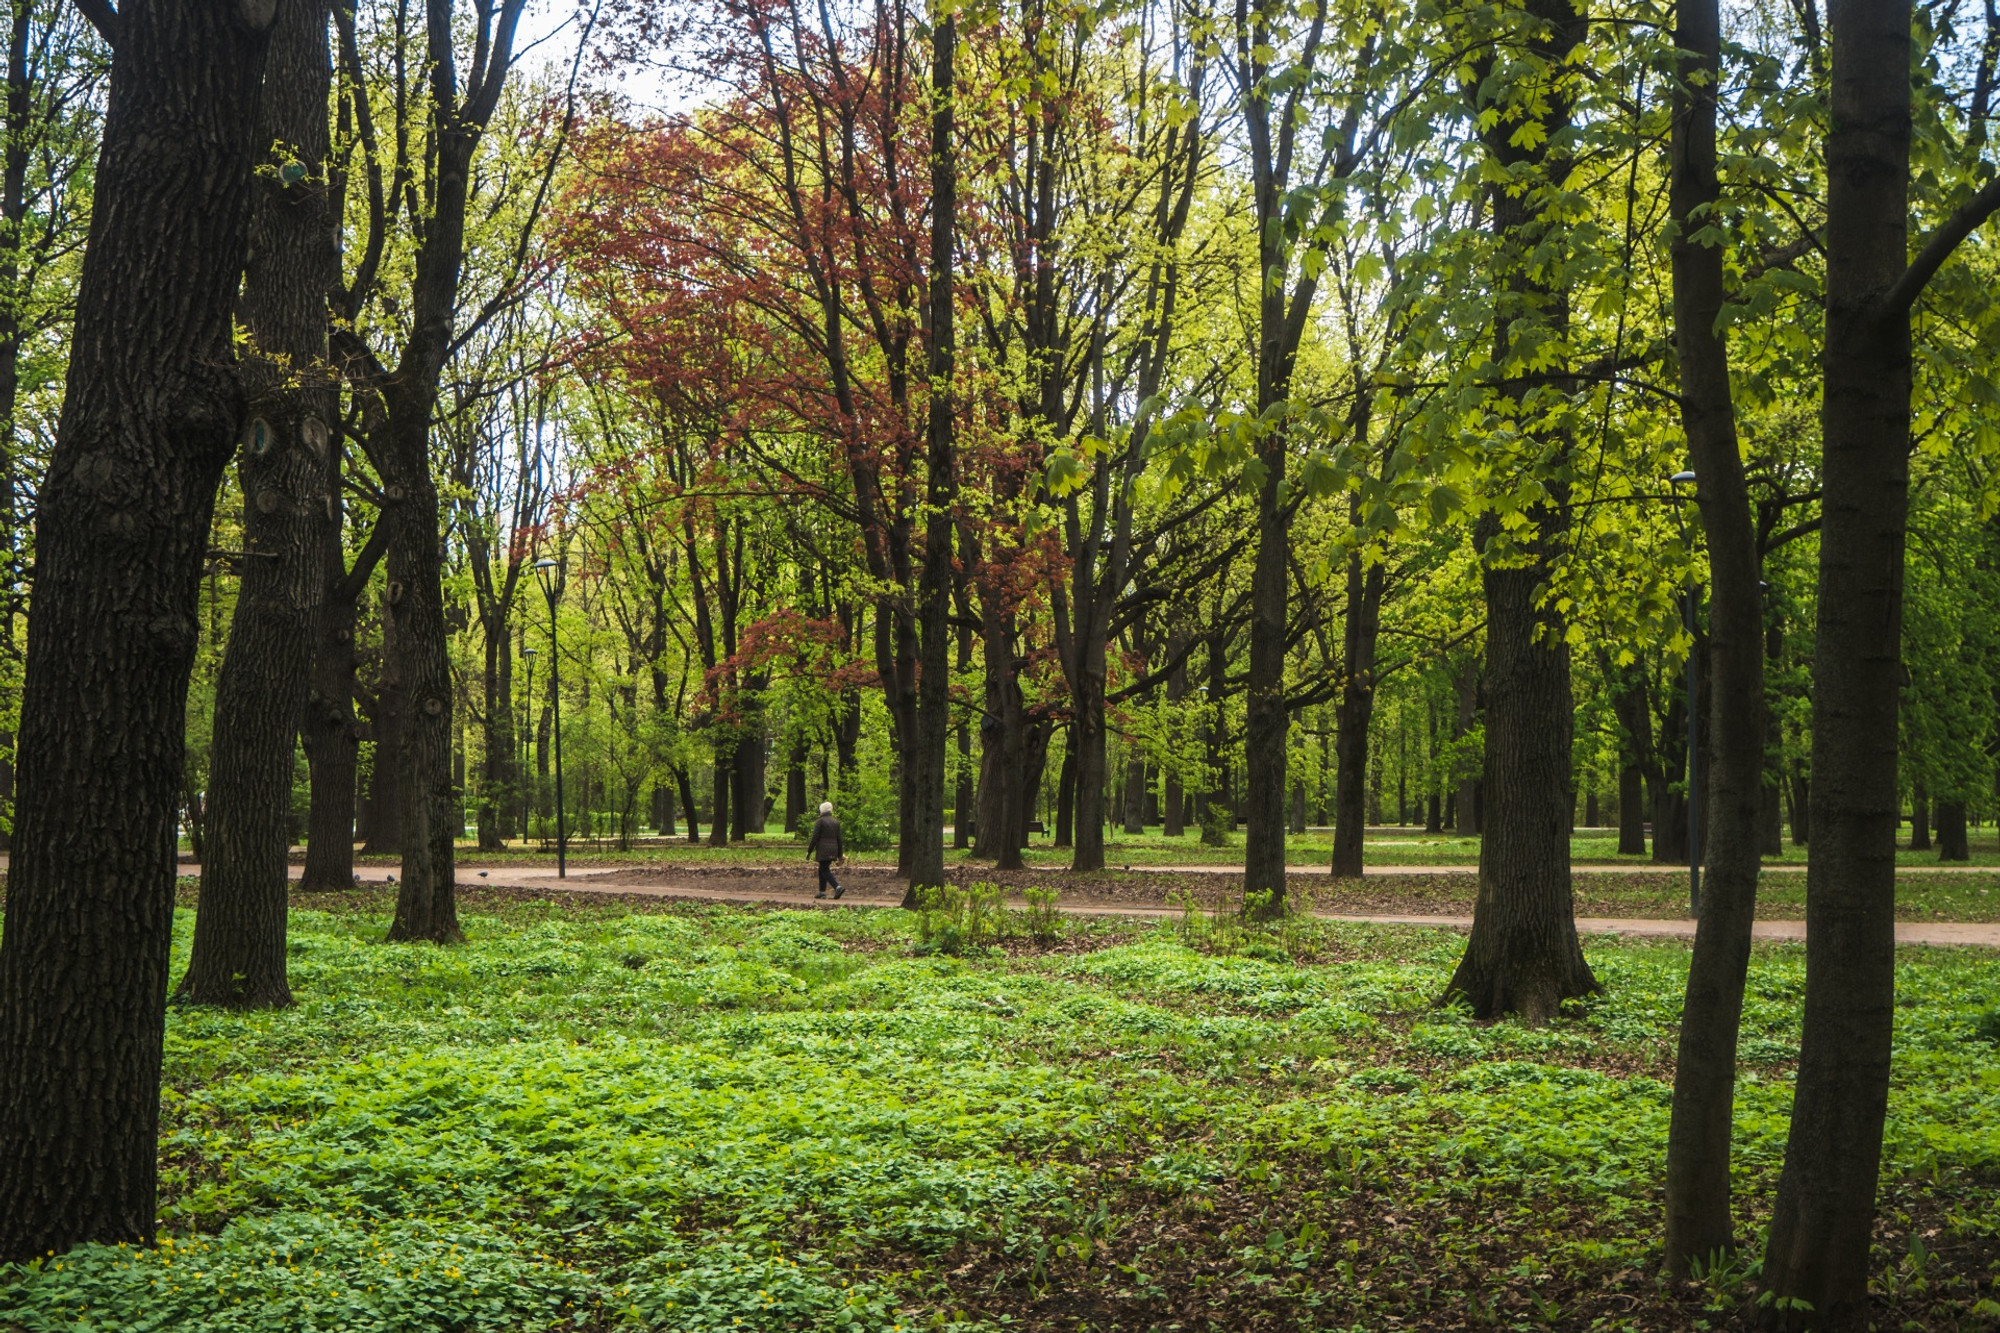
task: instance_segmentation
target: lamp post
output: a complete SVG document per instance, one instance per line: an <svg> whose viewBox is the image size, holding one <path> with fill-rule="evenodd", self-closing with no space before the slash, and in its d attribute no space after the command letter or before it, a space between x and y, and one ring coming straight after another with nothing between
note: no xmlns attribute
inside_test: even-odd
<svg viewBox="0 0 2000 1333"><path fill-rule="evenodd" d="M534 696L533 680L534 662L538 651L531 645L523 645L521 652L527 671L526 703L520 768L523 799L523 814L522 833L524 849L531 835L534 788L532 767L534 742L532 705Z"/></svg>
<svg viewBox="0 0 2000 1333"><path fill-rule="evenodd" d="M1684 625L1691 639L1686 668L1686 689L1688 704L1688 838L1690 915L1698 918L1700 905L1699 780L1698 755L1699 716L1698 675L1694 644L1696 625L1696 586L1692 579L1684 593ZM1695 472L1686 469L1668 478L1677 498L1683 485L1694 487L1698 480ZM1692 543L1682 507L1676 502L1675 513L1686 546L1692 555Z"/></svg>
<svg viewBox="0 0 2000 1333"><path fill-rule="evenodd" d="M551 652L551 685L557 839L558 878L566 878L566 832L560 715L559 660L556 613L561 590L561 566L558 560L545 558L536 562L534 569L547 601L549 610Z"/></svg>

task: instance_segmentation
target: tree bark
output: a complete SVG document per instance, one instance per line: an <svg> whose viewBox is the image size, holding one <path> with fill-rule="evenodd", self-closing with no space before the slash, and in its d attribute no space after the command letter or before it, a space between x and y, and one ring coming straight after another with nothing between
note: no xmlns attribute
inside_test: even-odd
<svg viewBox="0 0 2000 1333"><path fill-rule="evenodd" d="M1074 732L1073 727L1066 740L1063 758L1059 771L1055 812L1054 847L1074 847L1075 814L1077 794L1077 769L1074 745Z"/></svg>
<svg viewBox="0 0 2000 1333"><path fill-rule="evenodd" d="M1967 804L1961 800L1940 800L1935 808L1939 860L1963 862L1970 860L1967 824Z"/></svg>
<svg viewBox="0 0 2000 1333"><path fill-rule="evenodd" d="M1473 654L1467 658L1454 678L1455 709L1454 740L1461 740L1471 733L1478 720L1481 655ZM1460 773L1456 791L1454 833L1461 838L1475 837L1480 831L1478 816L1478 793L1479 779L1475 770L1468 765Z"/></svg>
<svg viewBox="0 0 2000 1333"><path fill-rule="evenodd" d="M1555 1018L1565 1000L1595 993L1599 987L1584 957L1575 931L1568 834L1573 702L1561 618L1552 606L1537 606L1538 587L1546 580L1546 561L1562 538L1561 510L1546 505L1538 512L1535 560L1523 567L1485 569L1483 575L1488 616L1486 667L1488 686L1484 792L1492 805L1484 820L1472 934L1444 995L1463 999L1481 1019L1515 1012L1531 1023Z"/></svg>
<svg viewBox="0 0 2000 1333"><path fill-rule="evenodd" d="M1705 876L1681 1022L1666 1170L1666 1267L1678 1276L1734 1248L1730 1172L1736 1057L1758 876L1766 730L1760 554L1736 429L1727 347L1719 328L1726 297L1723 245L1698 239L1720 197L1716 141L1721 39L1719 0L1681 0L1675 44L1681 53L1671 167L1671 209L1678 225L1672 260L1682 423L1697 476L1697 497L1709 551L1711 586L1706 689L1710 720L1703 845Z"/></svg>
<svg viewBox="0 0 2000 1333"><path fill-rule="evenodd" d="M311 683L301 737L310 772L310 806L305 864L300 883L301 890L346 889L354 885L353 854L356 831L356 801L360 734L353 706L356 660L355 634L359 599L380 557L382 542L372 539L352 574L346 568L336 525L326 534L321 554L321 576L327 584L313 658Z"/></svg>
<svg viewBox="0 0 2000 1333"><path fill-rule="evenodd" d="M282 1007L292 1003L285 964L293 758L307 697L325 585L321 556L334 528L331 482L337 395L328 367L328 296L339 276L333 221L321 184L329 145L329 10L318 0L286 0L272 26L258 141L272 146L256 191L241 312L253 346L244 364L252 417L239 458L245 553L235 609L216 690L208 803L209 835L189 964L177 995L186 1002L239 1008Z"/></svg>
<svg viewBox="0 0 2000 1333"><path fill-rule="evenodd" d="M363 841L365 854L401 856L404 843L403 767L399 760L408 702L405 689L393 672L397 653L396 624L388 614L386 600L392 589L385 589L382 612L378 680L368 718L368 730L374 749L368 792L367 828ZM386 545L392 532L386 512L377 519Z"/></svg>
<svg viewBox="0 0 2000 1333"><path fill-rule="evenodd" d="M1924 783L1919 779L1913 786L1912 810L1910 822L1911 826L1910 850L1928 851L1932 849L1930 799Z"/></svg>
<svg viewBox="0 0 2000 1333"><path fill-rule="evenodd" d="M232 313L244 259L268 9L172 0L134 0L118 9L116 51L57 441L39 497L36 568L19 740L16 836L0 943L0 1262L26 1261L88 1241L151 1243L155 1227L158 1110L187 686L197 639L199 586L217 486L244 421L242 389L233 372Z"/></svg>
<svg viewBox="0 0 2000 1333"><path fill-rule="evenodd" d="M1912 11L1908 0L1834 0L1831 10L1832 75L1827 170L1822 506L1812 708L1811 846L1807 890L1807 975L1801 1048L1788 1144L1770 1228L1763 1280L1775 1326L1864 1330L1869 1323L1868 1273L1894 1020L1895 837L1900 805L1897 773L1903 577L1909 454L1910 340L1908 310L1883 310L1883 298L1904 274L1907 251Z"/></svg>
<svg viewBox="0 0 2000 1333"><path fill-rule="evenodd" d="M1652 739L1651 709L1646 690L1646 676L1641 664L1633 664L1618 675L1612 697L1613 712L1619 727L1619 855L1643 855L1646 851L1646 777L1651 767ZM1607 676L1616 672L1607 659L1605 663Z"/></svg>
<svg viewBox="0 0 2000 1333"><path fill-rule="evenodd" d="M1369 767L1369 737L1376 689L1375 664L1385 577L1384 565L1378 560L1364 564L1360 552L1349 555L1346 576L1347 612L1343 634L1344 671L1336 709L1336 755L1334 833L1331 873L1334 878L1360 878L1364 871L1365 807L1364 779ZM1358 523L1361 509L1357 498L1351 518Z"/></svg>

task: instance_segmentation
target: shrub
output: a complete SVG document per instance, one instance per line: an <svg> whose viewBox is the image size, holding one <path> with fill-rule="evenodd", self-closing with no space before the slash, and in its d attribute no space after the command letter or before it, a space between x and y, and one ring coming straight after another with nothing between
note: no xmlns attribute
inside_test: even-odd
<svg viewBox="0 0 2000 1333"><path fill-rule="evenodd" d="M960 956L983 951L999 934L1004 918L1004 892L999 886L981 881L963 889L950 885L917 888L919 950Z"/></svg>
<svg viewBox="0 0 2000 1333"><path fill-rule="evenodd" d="M1025 914L1028 933L1039 945L1048 946L1061 936L1062 919L1058 904L1061 892L1053 888L1032 888L1025 889L1024 896L1027 904Z"/></svg>

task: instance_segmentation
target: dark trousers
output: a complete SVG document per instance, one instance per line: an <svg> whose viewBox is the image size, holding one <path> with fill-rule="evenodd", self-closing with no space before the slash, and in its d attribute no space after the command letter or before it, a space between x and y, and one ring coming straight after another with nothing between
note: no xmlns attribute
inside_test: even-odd
<svg viewBox="0 0 2000 1333"><path fill-rule="evenodd" d="M840 887L833 873L833 860L821 859L817 861L818 869L818 891L823 894L830 889L839 891Z"/></svg>

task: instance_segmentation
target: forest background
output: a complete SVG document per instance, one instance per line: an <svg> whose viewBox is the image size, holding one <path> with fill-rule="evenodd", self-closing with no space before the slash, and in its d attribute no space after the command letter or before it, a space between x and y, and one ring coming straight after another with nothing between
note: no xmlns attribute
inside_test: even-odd
<svg viewBox="0 0 2000 1333"><path fill-rule="evenodd" d="M238 470L202 535L191 693L140 719L183 753L172 804L131 807L184 828L206 879L184 998L235 1004L284 1003L283 914L269 915L273 811L304 837L307 887L350 887L356 845L402 857L395 938L455 941L458 838L491 851L562 821L626 847L645 829L728 844L835 799L859 848L893 846L913 890L940 879L943 828L1004 870L1042 824L1083 872L1103 867L1107 821L1225 845L1242 824L1245 895L1281 913L1288 836L1330 823L1334 873L1358 874L1370 817L1481 833L1482 919L1450 989L1479 1013L1545 1019L1597 988L1567 922L1570 827L1616 811L1622 853L1690 859L1687 765L1713 770L1714 935L1744 945L1758 858L1793 843L1860 851L1813 862L1836 889L1888 888L1884 819L1958 859L1996 791L1989 256L1977 229L2000 199L1984 156L2000 22L1953 7L1857 6L1826 35L1812 6L1575 13L1569 6L817 8L731 0L676 11L601 8L574 16L568 55L535 65L519 7L281 8L253 151L262 154L233 343L246 396ZM55 447L86 418L82 244L122 225L89 209L95 187L132 168L102 92L119 13L19 6L10 45L0 386L12 699L35 690L21 607L82 570L80 529L47 521L104 479ZM1855 1003L1809 999L1801 1103L1855 1092L1815 1055L1847 1024L1886 1054L1891 962L1870 916L1827 946L1866 965ZM1724 1030L1731 1069L1743 972L1698 1014L1705 956L1727 982L1730 951L1697 949L1681 1063ZM1795 1193L1851 1198L1873 1113ZM615 90L632 69L680 91L677 111L651 114ZM22 754L51 754L58 710L21 710ZM229 245L189 253L235 287ZM1876 195L1853 185L1881 162L1904 174ZM92 628L38 617L39 647ZM1895 124L1885 148L1841 115Z"/></svg>

